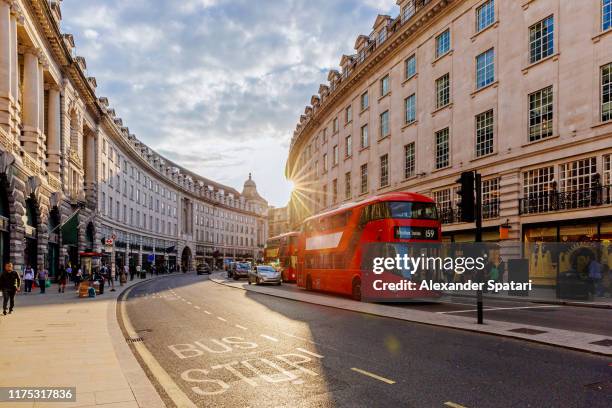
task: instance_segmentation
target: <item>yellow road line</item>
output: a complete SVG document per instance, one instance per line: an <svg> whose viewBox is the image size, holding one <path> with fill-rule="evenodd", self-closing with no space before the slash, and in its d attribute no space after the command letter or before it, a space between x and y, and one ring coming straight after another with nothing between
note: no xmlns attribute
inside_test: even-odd
<svg viewBox="0 0 612 408"><path fill-rule="evenodd" d="M196 406L186 395L172 379L142 342L131 343L133 346L158 382L177 407L196 408ZM132 288L128 288L120 304L120 312L125 329L129 338L135 338L139 336L134 329L127 315L126 308L126 300Z"/></svg>
<svg viewBox="0 0 612 408"><path fill-rule="evenodd" d="M372 373L358 368L353 368L350 369L361 374L362 374L378 380L384 382L388 384L395 384L395 381L386 378Z"/></svg>

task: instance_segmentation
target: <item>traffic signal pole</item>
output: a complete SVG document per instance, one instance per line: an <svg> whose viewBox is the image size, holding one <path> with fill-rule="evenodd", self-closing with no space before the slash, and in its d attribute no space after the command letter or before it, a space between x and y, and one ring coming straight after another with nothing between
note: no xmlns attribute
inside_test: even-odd
<svg viewBox="0 0 612 408"><path fill-rule="evenodd" d="M474 179L475 183L475 225L476 229L475 234L475 242L482 242L482 195L481 188L482 190L481 175L477 172ZM477 292L477 324L483 324L483 294L480 288Z"/></svg>

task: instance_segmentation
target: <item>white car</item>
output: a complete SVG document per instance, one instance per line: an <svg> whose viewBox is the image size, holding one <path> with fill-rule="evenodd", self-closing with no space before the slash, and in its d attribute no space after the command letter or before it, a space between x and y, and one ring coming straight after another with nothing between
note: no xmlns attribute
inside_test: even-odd
<svg viewBox="0 0 612 408"><path fill-rule="evenodd" d="M259 265L252 268L249 272L248 277L248 281L249 285L253 283L258 284L273 283L280 286L282 282L281 273L272 267L267 265Z"/></svg>

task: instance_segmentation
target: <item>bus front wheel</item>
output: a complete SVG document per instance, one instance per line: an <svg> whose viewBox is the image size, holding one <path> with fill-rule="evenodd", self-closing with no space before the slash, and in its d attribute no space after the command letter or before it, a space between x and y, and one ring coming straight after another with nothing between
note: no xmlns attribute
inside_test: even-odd
<svg viewBox="0 0 612 408"><path fill-rule="evenodd" d="M359 278L357 278L353 280L352 287L352 298L357 301L361 301L361 282Z"/></svg>
<svg viewBox="0 0 612 408"><path fill-rule="evenodd" d="M312 289L312 281L310 275L308 275L306 281L306 290L311 291Z"/></svg>

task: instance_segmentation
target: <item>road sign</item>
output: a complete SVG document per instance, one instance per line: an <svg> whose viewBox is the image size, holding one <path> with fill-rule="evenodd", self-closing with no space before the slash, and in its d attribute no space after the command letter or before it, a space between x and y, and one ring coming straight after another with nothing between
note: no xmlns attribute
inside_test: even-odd
<svg viewBox="0 0 612 408"><path fill-rule="evenodd" d="M155 255L153 254L149 254L147 257L148 262L154 262L155 258Z"/></svg>

